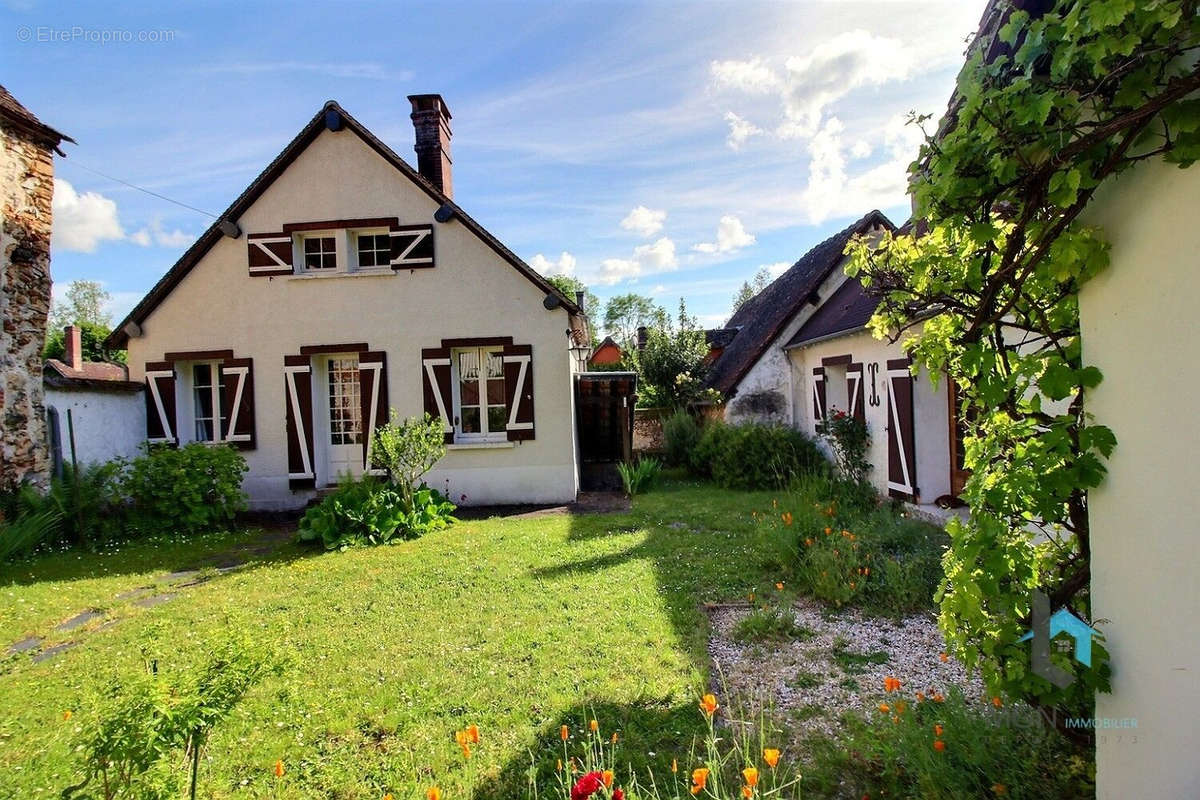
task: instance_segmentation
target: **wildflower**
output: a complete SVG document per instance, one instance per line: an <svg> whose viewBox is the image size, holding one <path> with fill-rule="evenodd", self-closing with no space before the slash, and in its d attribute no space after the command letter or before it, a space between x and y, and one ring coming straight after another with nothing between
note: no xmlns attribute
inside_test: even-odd
<svg viewBox="0 0 1200 800"><path fill-rule="evenodd" d="M806 546L812 546L814 540L810 537L805 539L805 542Z"/></svg>
<svg viewBox="0 0 1200 800"><path fill-rule="evenodd" d="M777 766L780 756L780 750L776 749L767 748L763 750L763 760L773 769Z"/></svg>
<svg viewBox="0 0 1200 800"><path fill-rule="evenodd" d="M934 694L932 699L936 702L940 703L944 702L944 695L939 692Z"/></svg>
<svg viewBox="0 0 1200 800"><path fill-rule="evenodd" d="M465 759L470 759L471 757L470 742L471 744L470 736L466 730L464 730L455 732L455 741L459 746Z"/></svg>
<svg viewBox="0 0 1200 800"><path fill-rule="evenodd" d="M849 588L853 589L856 587L856 583L854 581L850 581L852 582L849 582Z"/></svg>
<svg viewBox="0 0 1200 800"><path fill-rule="evenodd" d="M996 795L1001 796L1007 794L1007 788L1005 784L997 783L992 786L992 790Z"/></svg>
<svg viewBox="0 0 1200 800"><path fill-rule="evenodd" d="M896 703L896 709L898 714L903 714L907 709L907 702L902 700Z"/></svg>
<svg viewBox="0 0 1200 800"><path fill-rule="evenodd" d="M572 788L570 794L570 800L586 800L599 790L603 781L602 773L596 771L592 771L582 775Z"/></svg>
<svg viewBox="0 0 1200 800"><path fill-rule="evenodd" d="M426 793L427 800L441 800L441 792L438 787L434 786L429 788Z"/></svg>
<svg viewBox="0 0 1200 800"><path fill-rule="evenodd" d="M784 586L783 582L776 582L775 586L777 590L782 591L784 587Z"/></svg>
<svg viewBox="0 0 1200 800"><path fill-rule="evenodd" d="M611 788L614 778L614 772L611 770L605 770L602 774L602 779L603 783L606 788Z"/></svg>
<svg viewBox="0 0 1200 800"><path fill-rule="evenodd" d="M383 796L382 800L394 800L393 796L391 793L387 793Z"/></svg>
<svg viewBox="0 0 1200 800"><path fill-rule="evenodd" d="M997 708L1002 707L1003 703L1002 699L998 696L994 696L991 700L992 705Z"/></svg>
<svg viewBox="0 0 1200 800"><path fill-rule="evenodd" d="M478 744L480 741L480 735L478 727L476 724L472 724L467 727L466 732L472 744Z"/></svg>
<svg viewBox="0 0 1200 800"><path fill-rule="evenodd" d="M567 725L563 724L560 729L560 737L563 742L567 741L569 737L569 730Z"/></svg>
<svg viewBox="0 0 1200 800"><path fill-rule="evenodd" d="M892 676L884 677L884 686L885 692L890 693L899 690L901 687L901 681Z"/></svg>
<svg viewBox="0 0 1200 800"><path fill-rule="evenodd" d="M282 778L285 773L285 769L282 760L277 760L274 766L274 775L278 778Z"/></svg>
<svg viewBox="0 0 1200 800"><path fill-rule="evenodd" d="M791 512L785 512L780 516L785 525L790 526L793 522L793 516Z"/></svg>
<svg viewBox="0 0 1200 800"><path fill-rule="evenodd" d="M693 770L692 777L693 786L691 788L691 793L696 796L705 789L709 774L709 769L701 767Z"/></svg>
<svg viewBox="0 0 1200 800"><path fill-rule="evenodd" d="M841 535L846 538L850 538L851 534L848 530L843 530L841 531Z"/></svg>
<svg viewBox="0 0 1200 800"><path fill-rule="evenodd" d="M744 785L741 790L742 797L748 800L753 797L754 789L748 785Z"/></svg>
<svg viewBox="0 0 1200 800"><path fill-rule="evenodd" d="M757 785L759 774L757 769L751 766L743 769L742 774L745 781L746 785L752 788Z"/></svg>
<svg viewBox="0 0 1200 800"><path fill-rule="evenodd" d="M892 719L893 723L898 725L900 722L900 716L898 715L893 715Z"/></svg>
<svg viewBox="0 0 1200 800"><path fill-rule="evenodd" d="M940 739L934 741L933 748L938 752L944 752L945 748L945 743Z"/></svg>
<svg viewBox="0 0 1200 800"><path fill-rule="evenodd" d="M832 528L828 527L827 526L824 530L825 535L827 535L827 536L832 534Z"/></svg>
<svg viewBox="0 0 1200 800"><path fill-rule="evenodd" d="M611 743L615 745L617 743L618 739L618 732L614 731L611 737Z"/></svg>
<svg viewBox="0 0 1200 800"><path fill-rule="evenodd" d="M925 701L926 697L923 692L918 691L916 694L916 698L919 703Z"/></svg>
<svg viewBox="0 0 1200 800"><path fill-rule="evenodd" d="M592 719L589 724L589 730L592 732L598 732L598 722L596 719Z"/></svg>
<svg viewBox="0 0 1200 800"><path fill-rule="evenodd" d="M562 770L562 760L557 758L556 771L561 772Z"/></svg>
<svg viewBox="0 0 1200 800"><path fill-rule="evenodd" d="M624 800L625 796L623 791L619 788L613 790L611 797L611 800Z"/></svg>
<svg viewBox="0 0 1200 800"><path fill-rule="evenodd" d="M935 737L941 738L943 734L944 730L943 725L939 724L935 724L934 729Z"/></svg>
<svg viewBox="0 0 1200 800"><path fill-rule="evenodd" d="M865 566L864 571L864 576L869 576L870 574L870 568Z"/></svg>
<svg viewBox="0 0 1200 800"><path fill-rule="evenodd" d="M699 705L700 708L705 715L711 717L719 707L714 694L705 694L702 699Z"/></svg>
<svg viewBox="0 0 1200 800"><path fill-rule="evenodd" d="M887 713L890 711L890 707L885 703L879 703L878 710L882 713Z"/></svg>
<svg viewBox="0 0 1200 800"><path fill-rule="evenodd" d="M942 652L939 654L939 658L942 663L948 662L948 655L946 652Z"/></svg>
<svg viewBox="0 0 1200 800"><path fill-rule="evenodd" d="M672 773L677 773L678 770L677 759L672 758L671 769Z"/></svg>
<svg viewBox="0 0 1200 800"><path fill-rule="evenodd" d="M74 713L70 710L65 710L62 715L63 722L70 720Z"/></svg>

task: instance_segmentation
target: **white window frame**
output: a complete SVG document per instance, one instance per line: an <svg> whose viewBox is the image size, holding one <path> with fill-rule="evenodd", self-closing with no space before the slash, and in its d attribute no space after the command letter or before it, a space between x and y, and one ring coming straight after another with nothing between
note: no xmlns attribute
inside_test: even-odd
<svg viewBox="0 0 1200 800"><path fill-rule="evenodd" d="M349 251L352 255L352 262L351 269L360 272L374 272L391 271L391 240L390 231L386 228L372 228L368 229L357 229L350 231L350 242ZM382 264L371 266L360 266L359 261L359 239L364 236L383 236L386 242Z"/></svg>
<svg viewBox="0 0 1200 800"><path fill-rule="evenodd" d="M489 430L486 410L489 406L486 400L486 377L482 370L480 376L476 379L479 383L480 401L480 432L463 432L462 421L461 385L459 369L459 355L468 352L476 352L482 355L495 355L503 359L503 347L499 346L473 347L455 348L451 350L451 373L454 440L459 443L507 442L507 422L511 410L505 404L505 428L494 432Z"/></svg>
<svg viewBox="0 0 1200 800"><path fill-rule="evenodd" d="M297 274L310 275L322 275L345 274L348 261L345 243L345 231L336 229L317 231L307 231L297 234L293 249L295 254ZM305 242L309 240L322 239L333 238L335 264L334 268L308 268L305 253Z"/></svg>
<svg viewBox="0 0 1200 800"><path fill-rule="evenodd" d="M227 410L223 408L223 388L220 361L206 361L182 362L176 366L177 382L177 409L182 409L181 419L177 420L178 428L177 433L180 443L197 442L208 444L218 444L224 441L221 436L222 423L227 421ZM196 434L196 425L198 418L196 412L194 371L196 366L209 366L212 371L212 385L209 389L214 413L213 439L199 439Z"/></svg>

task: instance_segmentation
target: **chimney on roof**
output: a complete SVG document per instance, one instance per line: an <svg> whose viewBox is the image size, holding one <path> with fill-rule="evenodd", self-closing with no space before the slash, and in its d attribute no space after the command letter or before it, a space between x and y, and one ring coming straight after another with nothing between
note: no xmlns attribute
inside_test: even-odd
<svg viewBox="0 0 1200 800"><path fill-rule="evenodd" d="M587 309L585 307L585 291L581 290L577 290L575 293L575 299L577 307L583 312L586 313Z"/></svg>
<svg viewBox="0 0 1200 800"><path fill-rule="evenodd" d="M64 330L64 347L65 351L64 360L67 365L74 370L81 370L83 363L81 339L81 328L75 325L67 325Z"/></svg>
<svg viewBox="0 0 1200 800"><path fill-rule="evenodd" d="M418 172L449 198L453 199L452 180L452 162L450 152L450 141L452 134L450 128L451 115L441 96L437 94L408 95L412 108L411 118L415 129L415 148L418 164Z"/></svg>
<svg viewBox="0 0 1200 800"><path fill-rule="evenodd" d="M646 326L639 326L637 329L637 337L636 344L638 351L642 350L646 346L648 338L648 330Z"/></svg>

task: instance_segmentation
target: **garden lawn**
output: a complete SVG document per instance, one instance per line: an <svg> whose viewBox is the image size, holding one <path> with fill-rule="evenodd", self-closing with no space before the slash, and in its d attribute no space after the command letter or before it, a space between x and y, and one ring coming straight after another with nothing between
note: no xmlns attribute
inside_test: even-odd
<svg viewBox="0 0 1200 800"><path fill-rule="evenodd" d="M80 645L38 664L27 655L0 657L0 797L54 797L83 774L74 748L81 732L104 708L103 690L114 678L143 670L147 653L165 670L203 661L208 646L236 631L286 645L292 654L285 674L258 684L214 733L201 766L199 797L380 798L386 791L407 799L436 783L448 798L462 797L466 772L452 733L474 722L484 735L472 761L481 797L521 795L533 757L543 771L553 768L560 724L580 735L594 711L604 736L621 733L619 758L662 775L674 754L682 759L702 724L695 702L709 678L703 601L739 598L773 580L751 511L769 509L773 494L735 493L677 479L636 500L630 514L577 516L551 515L467 521L412 542L328 554L290 543L236 571L183 590L163 604L146 609L113 598L165 572L247 541L253 533L203 537L183 545L133 543L114 555L58 553L0 570L0 648L25 635L48 635L54 625L86 607L106 608L116 624L78 636L55 634L50 641L77 638ZM286 766L282 780L273 775L277 759Z"/></svg>

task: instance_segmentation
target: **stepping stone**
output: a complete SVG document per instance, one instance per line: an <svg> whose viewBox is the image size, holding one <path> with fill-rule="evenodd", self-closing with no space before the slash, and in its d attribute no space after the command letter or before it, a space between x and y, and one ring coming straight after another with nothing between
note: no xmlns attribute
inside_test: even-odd
<svg viewBox="0 0 1200 800"><path fill-rule="evenodd" d="M30 651L39 647L43 639L35 637L29 637L12 644L7 650L5 655L12 655Z"/></svg>
<svg viewBox="0 0 1200 800"><path fill-rule="evenodd" d="M54 631L68 631L76 629L92 621L104 617L103 613L89 609L80 613L55 627Z"/></svg>
<svg viewBox="0 0 1200 800"><path fill-rule="evenodd" d="M31 659L33 663L39 663L54 657L60 653L77 646L77 642L66 642L47 648L36 654Z"/></svg>
<svg viewBox="0 0 1200 800"><path fill-rule="evenodd" d="M173 598L176 595L173 593L165 593L148 596L134 601L133 605L144 608L148 608L156 606L166 602Z"/></svg>

